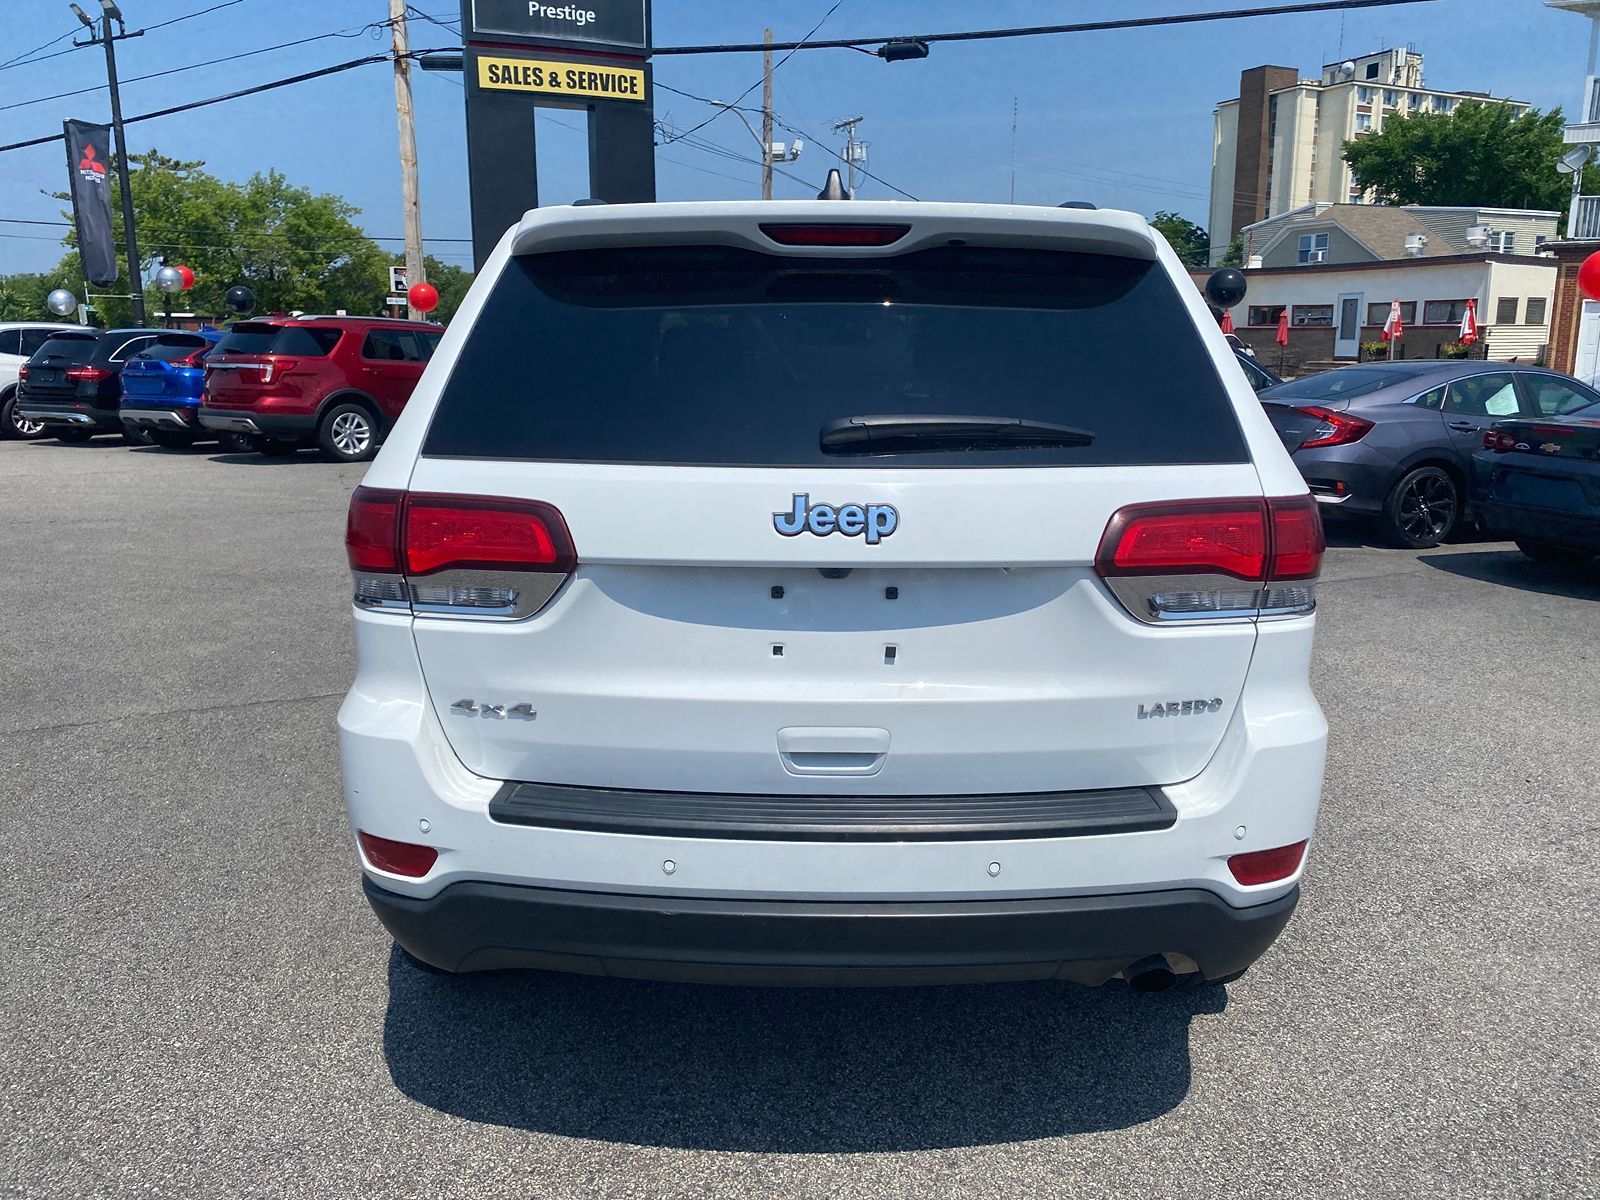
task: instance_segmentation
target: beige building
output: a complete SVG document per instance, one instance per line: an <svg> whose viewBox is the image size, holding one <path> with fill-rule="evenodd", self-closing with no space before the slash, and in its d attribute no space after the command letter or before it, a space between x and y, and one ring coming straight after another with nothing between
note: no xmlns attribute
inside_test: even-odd
<svg viewBox="0 0 1600 1200"><path fill-rule="evenodd" d="M1242 229L1244 260L1248 266L1279 267L1441 257L1488 251L1511 255L1537 254L1556 237L1560 214L1554 211L1493 208L1478 206L1442 206L1314 203L1249 225Z"/></svg>
<svg viewBox="0 0 1600 1200"><path fill-rule="evenodd" d="M1386 120L1422 112L1449 113L1462 99L1493 100L1486 92L1433 90L1423 86L1423 56L1409 48L1394 48L1324 66L1320 79L1300 79L1293 67L1257 66L1241 73L1239 97L1221 102L1215 110L1209 221L1213 265L1224 255L1235 234L1258 221L1309 205L1363 203L1369 198L1342 158L1343 143L1381 130ZM1526 102L1502 99L1518 116L1529 108Z"/></svg>

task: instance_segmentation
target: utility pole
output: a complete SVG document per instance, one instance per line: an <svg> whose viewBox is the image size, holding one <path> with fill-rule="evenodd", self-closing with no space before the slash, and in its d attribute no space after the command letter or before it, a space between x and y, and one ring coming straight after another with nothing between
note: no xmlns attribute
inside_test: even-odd
<svg viewBox="0 0 1600 1200"><path fill-rule="evenodd" d="M1018 99L1014 94L1013 103L1013 120L1011 130L1010 204L1015 204L1016 161L1016 144L1018 109Z"/></svg>
<svg viewBox="0 0 1600 1200"><path fill-rule="evenodd" d="M847 137L845 159L848 170L848 182L847 193L850 199L856 199L856 171L858 163L864 163L866 144L858 141L855 136L856 126L863 121L865 117L859 116L833 123L834 132L844 132Z"/></svg>
<svg viewBox="0 0 1600 1200"><path fill-rule="evenodd" d="M389 0L397 120L403 195L403 214L407 289L425 281L418 175L418 165L414 129L414 117L410 70L409 45L405 0ZM423 315L407 303L410 320L419 320Z"/></svg>
<svg viewBox="0 0 1600 1200"><path fill-rule="evenodd" d="M142 36L142 29L131 35L127 33L121 12L114 0L100 0L103 11L101 36L81 45L104 44L118 170L119 186L130 281L130 295L134 323L142 327L146 322L145 303L142 274L136 236L129 167L114 50L114 42L132 36ZM80 21L94 33L94 23L76 3L68 5ZM117 21L121 33L113 35L112 20Z"/></svg>
<svg viewBox="0 0 1600 1200"><path fill-rule="evenodd" d="M762 199L772 200L773 186L772 140L773 134L772 91L772 51L773 31L769 26L764 31L762 117Z"/></svg>

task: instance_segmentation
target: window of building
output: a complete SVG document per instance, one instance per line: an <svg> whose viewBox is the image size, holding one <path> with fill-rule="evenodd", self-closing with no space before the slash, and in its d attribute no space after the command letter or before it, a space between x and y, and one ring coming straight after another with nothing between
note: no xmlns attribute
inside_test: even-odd
<svg viewBox="0 0 1600 1200"><path fill-rule="evenodd" d="M1501 297L1496 301L1495 324L1516 324L1518 315L1519 303L1519 297Z"/></svg>
<svg viewBox="0 0 1600 1200"><path fill-rule="evenodd" d="M1383 104L1387 107L1396 107L1399 102L1399 94L1397 90L1391 89L1386 89L1383 93Z"/></svg>
<svg viewBox="0 0 1600 1200"><path fill-rule="evenodd" d="M1516 236L1515 231L1493 231L1491 235L1490 246L1497 252L1510 254L1515 252L1515 246Z"/></svg>
<svg viewBox="0 0 1600 1200"><path fill-rule="evenodd" d="M1366 64L1365 72L1365 78L1371 80L1379 78L1380 67L1380 63L1376 62Z"/></svg>
<svg viewBox="0 0 1600 1200"><path fill-rule="evenodd" d="M1367 304L1366 326L1383 326L1387 322L1391 306L1390 302L1375 302ZM1417 306L1415 301L1400 302L1402 325L1409 326L1416 324L1416 310Z"/></svg>
<svg viewBox="0 0 1600 1200"><path fill-rule="evenodd" d="M1425 303L1423 311L1423 324L1428 325L1460 324L1465 312L1467 301L1463 299L1431 300Z"/></svg>
<svg viewBox="0 0 1600 1200"><path fill-rule="evenodd" d="M1546 313L1547 301L1545 297L1529 297L1524 312L1524 323L1528 325L1544 325L1546 321Z"/></svg>
<svg viewBox="0 0 1600 1200"><path fill-rule="evenodd" d="M1356 90L1357 103L1371 103L1373 96L1373 88L1365 86L1358 86Z"/></svg>
<svg viewBox="0 0 1600 1200"><path fill-rule="evenodd" d="M1325 261L1329 244L1329 233L1300 234L1298 245L1298 264L1303 265Z"/></svg>
<svg viewBox="0 0 1600 1200"><path fill-rule="evenodd" d="M1291 312L1291 324L1298 327L1331 327L1334 322L1334 306L1330 304L1314 304L1312 305L1293 305Z"/></svg>
<svg viewBox="0 0 1600 1200"><path fill-rule="evenodd" d="M1355 132L1359 133L1370 132L1372 128L1372 115L1364 113L1358 113L1355 118Z"/></svg>
<svg viewBox="0 0 1600 1200"><path fill-rule="evenodd" d="M1247 320L1248 325L1256 327L1276 327L1282 314L1285 310L1285 305L1248 305Z"/></svg>
<svg viewBox="0 0 1600 1200"><path fill-rule="evenodd" d="M1448 113L1453 106L1452 101L1445 97L1436 95L1432 97L1432 110L1436 113Z"/></svg>

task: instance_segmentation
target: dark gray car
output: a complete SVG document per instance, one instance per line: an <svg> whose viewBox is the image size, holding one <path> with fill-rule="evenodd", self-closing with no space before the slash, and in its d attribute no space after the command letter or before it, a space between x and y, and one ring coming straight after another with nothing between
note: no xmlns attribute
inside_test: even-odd
<svg viewBox="0 0 1600 1200"><path fill-rule="evenodd" d="M1479 360L1457 360L1360 364L1295 380L1259 393L1264 408L1326 515L1334 511L1377 520L1386 535L1398 545L1415 548L1435 546L1466 517L1472 456L1483 446L1483 434L1499 419L1558 416L1600 400L1600 394L1562 373L1537 367Z"/></svg>

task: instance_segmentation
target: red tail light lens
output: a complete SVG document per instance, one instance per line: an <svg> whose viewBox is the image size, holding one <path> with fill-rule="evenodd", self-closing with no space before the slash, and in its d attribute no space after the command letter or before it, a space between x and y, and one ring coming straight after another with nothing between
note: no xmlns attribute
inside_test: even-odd
<svg viewBox="0 0 1600 1200"><path fill-rule="evenodd" d="M354 579L354 600L358 606L434 615L516 620L534 614L552 598L578 563L575 549L561 512L546 503L516 499L428 494L359 487L351 497L346 534L347 557Z"/></svg>
<svg viewBox="0 0 1600 1200"><path fill-rule="evenodd" d="M1215 501L1155 503L1127 506L1113 515L1102 538L1095 566L1103 577L1134 575L1220 574L1257 582L1264 578L1267 539L1264 507L1260 500Z"/></svg>
<svg viewBox="0 0 1600 1200"><path fill-rule="evenodd" d="M109 378L112 372L105 368L89 365L66 368L65 378L79 382L85 382L96 383Z"/></svg>
<svg viewBox="0 0 1600 1200"><path fill-rule="evenodd" d="M1240 884L1250 886L1272 883L1291 877L1300 868L1308 842L1303 840L1290 845L1233 855L1228 860L1229 870Z"/></svg>
<svg viewBox="0 0 1600 1200"><path fill-rule="evenodd" d="M30 372L28 365L24 364L19 369L19 380L26 381L29 377Z"/></svg>
<svg viewBox="0 0 1600 1200"><path fill-rule="evenodd" d="M401 572L399 557L399 533L401 512L405 493L393 490L358 487L352 495L347 519L346 546L349 565L353 572L397 574Z"/></svg>
<svg viewBox="0 0 1600 1200"><path fill-rule="evenodd" d="M1336 446L1351 443L1359 440L1375 426L1373 422L1319 406L1303 406L1296 410L1319 420L1319 424L1312 436L1301 442L1298 449Z"/></svg>
<svg viewBox="0 0 1600 1200"><path fill-rule="evenodd" d="M496 498L412 494L407 498L404 543L406 574L416 576L447 570L478 570L568 572L576 564L572 543L561 514L551 506L538 502Z"/></svg>
<svg viewBox="0 0 1600 1200"><path fill-rule="evenodd" d="M877 247L889 245L899 240L909 232L911 226L899 224L763 224L759 227L767 237L780 245L793 246L840 246Z"/></svg>
<svg viewBox="0 0 1600 1200"><path fill-rule="evenodd" d="M438 858L438 850L432 847L387 839L358 830L358 839L363 855L372 867L385 872L410 878L421 878L427 875Z"/></svg>
<svg viewBox="0 0 1600 1200"><path fill-rule="evenodd" d="M1311 580L1318 577L1326 546L1320 511L1314 498L1309 495L1268 499L1267 504L1271 530L1271 550L1267 570L1267 579L1271 581Z"/></svg>
<svg viewBox="0 0 1600 1200"><path fill-rule="evenodd" d="M266 383L271 383L275 377L280 377L294 370L298 365L298 359L270 356L264 359L261 368L261 382Z"/></svg>
<svg viewBox="0 0 1600 1200"><path fill-rule="evenodd" d="M1096 571L1133 616L1150 623L1308 613L1315 607L1311 581L1318 576L1325 547L1320 515L1312 496L1263 499L1251 498L1147 503L1127 506L1113 514L1103 535L1095 560Z"/></svg>
<svg viewBox="0 0 1600 1200"><path fill-rule="evenodd" d="M1513 450L1515 446L1515 439L1509 434L1495 429L1491 429L1484 432L1482 445L1484 449L1497 452L1504 452Z"/></svg>
<svg viewBox="0 0 1600 1200"><path fill-rule="evenodd" d="M172 360L173 365L184 367L198 367L203 365L205 359L210 351L209 347L203 347L188 355Z"/></svg>

